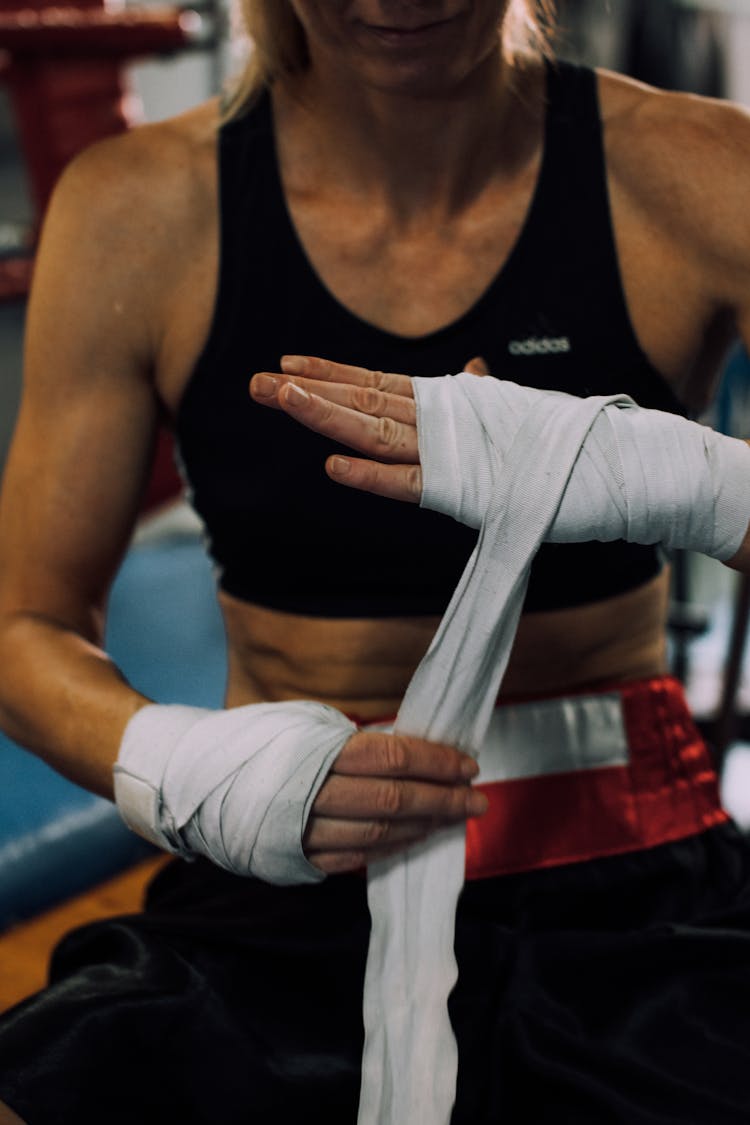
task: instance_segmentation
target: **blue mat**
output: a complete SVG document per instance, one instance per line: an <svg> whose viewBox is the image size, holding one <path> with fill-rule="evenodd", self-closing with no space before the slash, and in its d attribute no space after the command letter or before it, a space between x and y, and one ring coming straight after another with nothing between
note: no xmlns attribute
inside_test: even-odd
<svg viewBox="0 0 750 1125"><path fill-rule="evenodd" d="M113 806L61 777L39 760L0 734L0 929L84 890L151 853L149 846L126 829ZM132 685L158 702L177 702L210 707L221 706L226 676L225 636L216 600L214 579L202 545L193 538L183 537L133 548L125 560L110 599L107 648Z"/></svg>

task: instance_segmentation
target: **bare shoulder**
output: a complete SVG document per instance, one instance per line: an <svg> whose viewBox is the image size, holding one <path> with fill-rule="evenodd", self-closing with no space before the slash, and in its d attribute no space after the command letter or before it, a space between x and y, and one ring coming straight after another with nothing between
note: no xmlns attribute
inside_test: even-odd
<svg viewBox="0 0 750 1125"><path fill-rule="evenodd" d="M218 103L213 100L178 117L157 123L140 126L124 134L96 143L75 158L65 170L56 190L52 209L89 224L101 235L110 229L112 236L142 230L160 242L161 237L170 238L182 223L200 220L202 210L213 201L215 189L215 158L218 124Z"/></svg>
<svg viewBox="0 0 750 1125"><path fill-rule="evenodd" d="M55 313L65 313L82 340L88 330L93 338L104 324L112 341L121 336L122 350L144 368L152 366L163 334L168 301L186 267L216 233L216 157L218 105L213 101L175 119L144 126L92 146L73 160L59 181L45 219L32 292L30 325L43 324L45 337Z"/></svg>
<svg viewBox="0 0 750 1125"><path fill-rule="evenodd" d="M604 70L599 73L599 93L610 177L649 221L672 234L703 259L726 268L736 264L746 270L750 262L750 226L747 203L750 192L750 113L732 103L685 94L661 91Z"/></svg>

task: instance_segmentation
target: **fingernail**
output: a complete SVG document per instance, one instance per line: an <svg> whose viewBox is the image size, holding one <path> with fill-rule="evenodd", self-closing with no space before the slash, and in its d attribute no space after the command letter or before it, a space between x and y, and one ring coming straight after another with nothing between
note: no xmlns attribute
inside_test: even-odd
<svg viewBox="0 0 750 1125"><path fill-rule="evenodd" d="M351 464L347 459L339 456L333 456L330 461L330 470L334 475L341 476L345 476L350 472Z"/></svg>
<svg viewBox="0 0 750 1125"><path fill-rule="evenodd" d="M306 361L306 357L298 356L283 356L280 361L282 370L288 374L304 374L307 366Z"/></svg>
<svg viewBox="0 0 750 1125"><path fill-rule="evenodd" d="M278 384L277 379L267 374L257 374L253 381L253 389L255 393L261 397L271 397L275 394Z"/></svg>
<svg viewBox="0 0 750 1125"><path fill-rule="evenodd" d="M461 776L468 779L475 777L479 771L479 767L475 759L465 755L461 762L460 769Z"/></svg>
<svg viewBox="0 0 750 1125"><path fill-rule="evenodd" d="M287 397L287 401L293 405L300 406L306 405L310 400L310 396L307 391L294 384L290 383L286 393Z"/></svg>
<svg viewBox="0 0 750 1125"><path fill-rule="evenodd" d="M486 795L478 791L472 791L469 795L467 802L467 811L470 816L478 816L486 812L489 803Z"/></svg>

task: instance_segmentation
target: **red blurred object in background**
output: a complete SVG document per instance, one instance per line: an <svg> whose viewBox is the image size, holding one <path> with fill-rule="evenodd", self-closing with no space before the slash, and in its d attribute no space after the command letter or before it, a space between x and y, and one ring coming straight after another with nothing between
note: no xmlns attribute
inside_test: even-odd
<svg viewBox="0 0 750 1125"><path fill-rule="evenodd" d="M61 7L35 0L24 0L23 7L13 0L0 0L0 79L8 90L38 227L58 176L71 158L94 141L125 131L137 119L137 103L127 89L123 66L134 58L180 50L193 45L202 20L196 12L170 8L139 10L106 6L99 0L76 0ZM182 483L174 466L169 436L163 431L157 444L152 480L143 507L148 509L182 493ZM28 292L34 262L30 255L0 259L0 300L23 299Z"/></svg>

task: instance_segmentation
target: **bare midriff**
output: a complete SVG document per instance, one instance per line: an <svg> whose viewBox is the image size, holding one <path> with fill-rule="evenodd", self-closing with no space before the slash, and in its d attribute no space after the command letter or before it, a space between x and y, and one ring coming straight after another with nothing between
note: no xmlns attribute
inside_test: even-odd
<svg viewBox="0 0 750 1125"><path fill-rule="evenodd" d="M227 631L229 651L228 707L264 700L316 699L366 721L395 715L401 698L436 629L439 619L431 617L365 619L335 619L295 615L252 605L224 594L220 595ZM506 697L553 695L661 674L665 669L664 627L668 593L668 574L664 573L642 587L596 604L523 616L500 694Z"/></svg>

